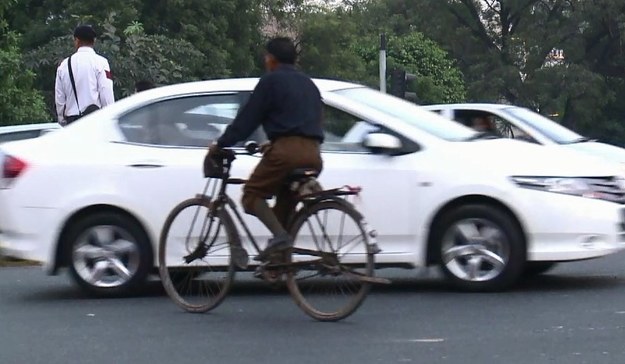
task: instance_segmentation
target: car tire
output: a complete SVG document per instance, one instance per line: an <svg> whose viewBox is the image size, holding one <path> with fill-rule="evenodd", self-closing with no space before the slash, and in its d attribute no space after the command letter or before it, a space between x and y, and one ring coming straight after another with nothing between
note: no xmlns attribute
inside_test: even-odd
<svg viewBox="0 0 625 364"><path fill-rule="evenodd" d="M79 220L69 227L65 242L67 259L71 276L75 282L89 294L107 297L121 296L133 293L146 282L148 274L153 268L154 254L149 239L140 225L128 217L118 213L107 212L90 215Z"/></svg>
<svg viewBox="0 0 625 364"><path fill-rule="evenodd" d="M497 291L507 289L518 280L523 270L526 260L526 246L521 229L514 219L504 210L494 206L482 204L472 204L458 207L445 213L433 228L432 242L436 247L437 260L450 283L456 288L463 291L480 292Z"/></svg>
<svg viewBox="0 0 625 364"><path fill-rule="evenodd" d="M544 261L528 261L525 266L523 272L523 277L528 278L534 277L545 273L550 270L554 268L557 264L556 262Z"/></svg>

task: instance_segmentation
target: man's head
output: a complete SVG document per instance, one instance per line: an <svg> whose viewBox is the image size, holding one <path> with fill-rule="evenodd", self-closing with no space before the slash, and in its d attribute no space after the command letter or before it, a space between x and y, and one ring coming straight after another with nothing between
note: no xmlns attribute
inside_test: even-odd
<svg viewBox="0 0 625 364"><path fill-rule="evenodd" d="M150 89L155 87L155 86L151 81L145 80L140 80L135 83L135 93Z"/></svg>
<svg viewBox="0 0 625 364"><path fill-rule="evenodd" d="M93 28L89 25L80 25L75 28L73 36L74 36L74 44L76 48L83 46L87 46L91 47L95 44L96 33Z"/></svg>
<svg viewBox="0 0 625 364"><path fill-rule="evenodd" d="M268 71L272 71L281 64L294 65L296 61L297 55L296 47L291 39L286 37L279 37L271 40L266 44L265 66Z"/></svg>
<svg viewBox="0 0 625 364"><path fill-rule="evenodd" d="M489 115L479 115L481 116L474 117L472 120L472 128L478 131L494 131L495 127L491 116Z"/></svg>

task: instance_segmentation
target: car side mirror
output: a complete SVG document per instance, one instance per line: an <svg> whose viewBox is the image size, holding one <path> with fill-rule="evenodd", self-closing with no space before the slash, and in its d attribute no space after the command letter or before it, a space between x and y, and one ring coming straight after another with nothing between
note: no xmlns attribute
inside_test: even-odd
<svg viewBox="0 0 625 364"><path fill-rule="evenodd" d="M380 153L391 154L397 151L402 148L402 143L400 139L395 136L389 134L383 133L375 132L373 133L367 134L363 142L364 147L371 150L375 153Z"/></svg>

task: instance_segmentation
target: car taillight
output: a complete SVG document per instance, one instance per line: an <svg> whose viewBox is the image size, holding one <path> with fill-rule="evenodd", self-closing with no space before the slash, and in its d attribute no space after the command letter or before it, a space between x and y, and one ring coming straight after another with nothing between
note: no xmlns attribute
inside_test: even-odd
<svg viewBox="0 0 625 364"><path fill-rule="evenodd" d="M11 179L20 176L24 171L27 167L27 163L19 158L8 155L5 154L2 169L2 177Z"/></svg>

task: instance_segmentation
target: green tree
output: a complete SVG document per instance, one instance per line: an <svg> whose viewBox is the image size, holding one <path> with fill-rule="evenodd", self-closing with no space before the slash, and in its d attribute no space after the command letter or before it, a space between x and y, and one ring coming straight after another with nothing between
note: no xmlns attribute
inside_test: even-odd
<svg viewBox="0 0 625 364"><path fill-rule="evenodd" d="M393 0L371 0L366 5L366 16L370 24L384 27L397 34L408 34L413 27L438 43L456 59L465 79L468 97L472 101L506 102L529 107L545 114L556 115L563 124L588 135L615 140L614 135L607 132L624 129L607 124L622 123L625 110L619 96L624 95L625 59L624 45L625 3L621 0L507 0L480 1L470 0L427 0L415 1ZM564 59L553 58L555 50L563 50ZM619 136L625 141L625 135Z"/></svg>
<svg viewBox="0 0 625 364"><path fill-rule="evenodd" d="M403 69L407 72L416 75L416 79L408 83L407 91L416 93L418 101L424 104L439 103L460 102L465 100L466 94L462 73L457 67L454 60L434 42L418 32L412 32L402 36L387 36L387 67L390 71L395 68ZM366 62L370 74L374 74L378 69L379 42L377 38L371 37L362 43L356 50Z"/></svg>
<svg viewBox="0 0 625 364"><path fill-rule="evenodd" d="M379 33L375 31L375 27L365 27L367 18L359 1L347 6L337 7L315 6L300 7L288 14L283 14L282 25L277 28L277 33L290 35L295 38L300 52L300 65L302 69L313 76L335 78L361 83L377 89L379 82ZM429 103L436 102L459 101L464 99L465 93L462 75L452 59L435 43L414 31L406 35L398 36L389 35L388 68L401 67L410 72L418 75L418 79L409 85L411 91L417 92L420 101Z"/></svg>
<svg viewBox="0 0 625 364"><path fill-rule="evenodd" d="M158 84L169 84L197 80L196 74L203 61L203 57L201 53L186 41L176 40L160 35L146 35L140 23L135 22L128 26L121 32L113 25L114 13L101 26L103 30L95 46L96 51L108 59L114 76L114 83L116 99L124 97L133 92L135 82L141 79L146 79ZM58 64L73 52L72 35L55 38L47 44L28 53L26 66L40 70L42 74L55 75ZM49 102L53 105L54 75L43 81Z"/></svg>
<svg viewBox="0 0 625 364"><path fill-rule="evenodd" d="M5 125L36 122L47 121L44 101L42 96L32 86L34 74L23 68L20 45L20 37L16 32L10 31L4 16L5 11L12 5L12 1L2 0L0 4L0 125Z"/></svg>
<svg viewBox="0 0 625 364"><path fill-rule="evenodd" d="M53 105L54 74L59 62L73 52L71 45L71 33L75 26L81 23L91 23L100 35L95 48L109 59L115 78L117 97L126 95L136 78L148 78L160 83L169 83L199 79L258 75L262 73L262 57L263 33L266 29L266 21L272 16L283 19L283 14L291 13L304 0L129 0L112 0L105 3L73 0L22 0L11 9L11 25L24 33L26 62L38 75L35 86L44 92L48 105ZM108 18L111 13L117 14L114 18Z"/></svg>
<svg viewBox="0 0 625 364"><path fill-rule="evenodd" d="M296 40L299 51L299 63L302 69L314 77L335 78L371 85L375 84L377 76L368 72L365 60L355 52L355 46L358 42L359 30L350 13L342 9L329 9L314 7L310 7L299 14L296 33Z"/></svg>
<svg viewBox="0 0 625 364"><path fill-rule="evenodd" d="M145 31L149 34L160 34L168 37L186 40L199 50L205 57L203 65L197 76L203 79L208 78L236 76L245 76L259 72L257 59L261 38L259 31L262 25L263 15L263 2L269 0L145 0L143 4L140 20L145 25Z"/></svg>
<svg viewBox="0 0 625 364"><path fill-rule="evenodd" d="M10 21L10 27L24 35L24 49L29 50L42 46L59 37L71 35L75 27L81 23L91 24L99 34L103 30L102 25L109 18L109 14L113 13L117 14L112 24L118 28L122 28L139 18L140 14L138 10L143 2L142 0L118 0L96 1L61 0L18 0L10 10L7 17Z"/></svg>

